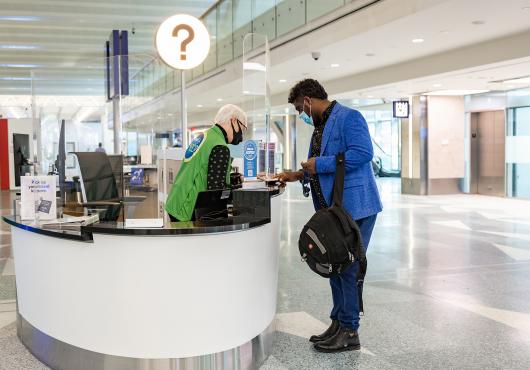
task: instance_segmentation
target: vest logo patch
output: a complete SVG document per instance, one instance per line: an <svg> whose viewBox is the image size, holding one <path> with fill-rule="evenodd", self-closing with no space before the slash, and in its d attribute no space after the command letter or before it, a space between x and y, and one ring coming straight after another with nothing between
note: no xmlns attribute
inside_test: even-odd
<svg viewBox="0 0 530 370"><path fill-rule="evenodd" d="M203 132L199 133L197 137L192 141L186 151L184 160L187 161L191 159L204 142L207 133Z"/></svg>

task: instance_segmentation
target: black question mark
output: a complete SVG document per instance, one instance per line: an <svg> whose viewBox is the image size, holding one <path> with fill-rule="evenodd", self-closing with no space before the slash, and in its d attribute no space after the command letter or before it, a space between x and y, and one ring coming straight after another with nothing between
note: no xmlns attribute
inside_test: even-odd
<svg viewBox="0 0 530 370"><path fill-rule="evenodd" d="M180 58L182 60L186 60L186 48L189 43L194 39L194 31L192 27L186 24L178 24L174 29L172 33L172 37L177 37L179 31L184 30L188 32L188 36L182 41L180 49L181 49L181 53Z"/></svg>

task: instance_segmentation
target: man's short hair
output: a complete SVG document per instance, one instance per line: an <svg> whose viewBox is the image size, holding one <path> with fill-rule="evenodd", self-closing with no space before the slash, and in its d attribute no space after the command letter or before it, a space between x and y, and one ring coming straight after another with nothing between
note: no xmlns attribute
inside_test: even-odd
<svg viewBox="0 0 530 370"><path fill-rule="evenodd" d="M289 104L293 104L298 98L306 96L312 98L324 100L328 98L328 94L323 87L317 80L311 79L304 79L295 84L291 89L288 100Z"/></svg>
<svg viewBox="0 0 530 370"><path fill-rule="evenodd" d="M232 118L236 118L246 128L248 127L247 116L245 112L239 107L235 105L231 104L226 104L220 108L215 117L214 123L221 124L229 122Z"/></svg>

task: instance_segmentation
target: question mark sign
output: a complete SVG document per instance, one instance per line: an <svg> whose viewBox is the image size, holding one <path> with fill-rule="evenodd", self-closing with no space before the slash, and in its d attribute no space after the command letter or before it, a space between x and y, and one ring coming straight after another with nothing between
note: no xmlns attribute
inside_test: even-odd
<svg viewBox="0 0 530 370"><path fill-rule="evenodd" d="M172 37L177 37L179 32L182 30L184 30L188 32L188 36L181 42L181 47L180 45L181 52L180 59L182 60L186 60L186 49L188 44L194 39L195 35L194 31L192 27L186 24L178 24L174 29L172 33Z"/></svg>

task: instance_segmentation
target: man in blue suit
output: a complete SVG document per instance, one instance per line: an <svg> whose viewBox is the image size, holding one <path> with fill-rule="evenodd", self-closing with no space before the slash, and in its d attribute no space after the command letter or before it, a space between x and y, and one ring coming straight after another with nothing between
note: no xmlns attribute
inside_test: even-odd
<svg viewBox="0 0 530 370"><path fill-rule="evenodd" d="M359 112L341 105L335 101L331 102L324 88L315 79L306 79L299 82L291 89L288 101L295 106L301 120L314 127L307 161L302 163L303 170L296 172L285 172L277 175L282 182L301 181L310 183L312 197L316 210L327 207L331 204L336 167L336 154L344 153L346 170L344 186L343 205L360 228L364 246L368 247L376 220L377 214L383 210L372 168L373 148L368 128L365 120ZM357 274L360 266L358 261L339 275L330 278L333 301L333 308L330 315L332 323L324 333L310 337L316 350L323 352L337 352L360 349L360 342L358 333L359 323L359 301L357 287Z"/></svg>

